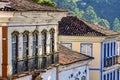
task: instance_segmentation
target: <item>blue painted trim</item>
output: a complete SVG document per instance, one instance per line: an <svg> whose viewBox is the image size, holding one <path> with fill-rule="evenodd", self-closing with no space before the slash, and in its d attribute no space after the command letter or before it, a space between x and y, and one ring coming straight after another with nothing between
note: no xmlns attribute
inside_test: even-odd
<svg viewBox="0 0 120 80"><path fill-rule="evenodd" d="M100 69L98 68L89 68L89 70L95 70L100 71Z"/></svg>
<svg viewBox="0 0 120 80"><path fill-rule="evenodd" d="M82 45L91 45L91 56L93 56L93 44L91 43L80 43L80 53L82 53ZM83 54L84 54L84 53L83 52Z"/></svg>
<svg viewBox="0 0 120 80"><path fill-rule="evenodd" d="M102 80L103 72L103 66L102 59L103 61L102 57L103 59L102 52L103 52L102 49L104 47L103 42L101 42L101 46L100 49L101 47L100 54L100 80Z"/></svg>

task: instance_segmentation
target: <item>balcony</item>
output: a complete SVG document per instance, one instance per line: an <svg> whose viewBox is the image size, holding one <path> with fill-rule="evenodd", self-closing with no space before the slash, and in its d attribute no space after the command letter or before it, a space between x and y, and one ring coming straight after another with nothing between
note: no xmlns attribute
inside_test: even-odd
<svg viewBox="0 0 120 80"><path fill-rule="evenodd" d="M33 58L26 59L18 61L13 60L12 63L13 61L13 75L19 74L18 75L26 72L30 72L36 70L40 70L45 69L53 64L58 64L58 53L54 53L56 54L42 55L44 56L37 56Z"/></svg>
<svg viewBox="0 0 120 80"><path fill-rule="evenodd" d="M106 58L104 67L110 67L118 63L118 59L117 61L118 57L116 56L111 56L113 57Z"/></svg>

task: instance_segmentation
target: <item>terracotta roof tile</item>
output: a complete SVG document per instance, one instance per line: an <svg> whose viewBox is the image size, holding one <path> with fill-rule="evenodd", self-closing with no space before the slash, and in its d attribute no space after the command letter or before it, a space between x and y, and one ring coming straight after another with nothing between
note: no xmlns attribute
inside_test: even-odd
<svg viewBox="0 0 120 80"><path fill-rule="evenodd" d="M78 36L104 36L117 34L119 33L111 30L109 30L108 29L101 27L103 26L92 24L94 23L91 23L82 19L78 18L75 16L66 16L68 17L63 17L61 21L59 23L59 35L63 35Z"/></svg>
<svg viewBox="0 0 120 80"><path fill-rule="evenodd" d="M1 8L0 10L11 11L11 10L16 11L56 11L61 12L65 12L68 11L60 8L53 7L42 5L36 3L31 0L10 0L7 6L3 9Z"/></svg>
<svg viewBox="0 0 120 80"><path fill-rule="evenodd" d="M58 44L59 58L59 62L61 65L65 65L77 62L82 61L93 59L94 58L80 53L67 48L65 46Z"/></svg>

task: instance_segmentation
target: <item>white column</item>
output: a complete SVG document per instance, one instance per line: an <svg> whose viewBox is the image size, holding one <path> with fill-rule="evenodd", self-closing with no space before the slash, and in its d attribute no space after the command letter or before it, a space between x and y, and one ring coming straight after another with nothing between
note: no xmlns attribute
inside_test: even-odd
<svg viewBox="0 0 120 80"><path fill-rule="evenodd" d="M58 37L58 25L55 25L55 34L54 38L55 36L54 41L55 39L55 44L54 49L55 47L54 51L57 52L58 50L57 49Z"/></svg>

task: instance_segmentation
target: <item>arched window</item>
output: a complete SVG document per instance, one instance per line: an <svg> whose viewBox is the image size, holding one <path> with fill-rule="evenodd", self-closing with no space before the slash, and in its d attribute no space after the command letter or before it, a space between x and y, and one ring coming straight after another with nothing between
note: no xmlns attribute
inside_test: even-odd
<svg viewBox="0 0 120 80"><path fill-rule="evenodd" d="M13 70L13 74L16 74L17 72L18 62L17 64L18 60L18 32L13 32L12 35L12 60Z"/></svg>
<svg viewBox="0 0 120 80"><path fill-rule="evenodd" d="M38 50L38 31L34 31L33 34L33 55L35 55L34 62L34 69L37 69L38 67L38 56L37 58Z"/></svg>
<svg viewBox="0 0 120 80"><path fill-rule="evenodd" d="M33 33L33 54L36 55L38 54L38 34L37 33Z"/></svg>
<svg viewBox="0 0 120 80"><path fill-rule="evenodd" d="M47 40L47 30L43 30L42 33L42 53L45 54L46 54L46 50L47 42L46 44Z"/></svg>
<svg viewBox="0 0 120 80"><path fill-rule="evenodd" d="M53 54L54 50L54 43L55 45L54 39L54 35L55 31L56 30L52 29L50 31L50 52L52 52Z"/></svg>
<svg viewBox="0 0 120 80"><path fill-rule="evenodd" d="M28 69L28 61L29 49L29 32L27 31L26 30L23 34L23 56L25 60L24 61L24 70L27 71Z"/></svg>

